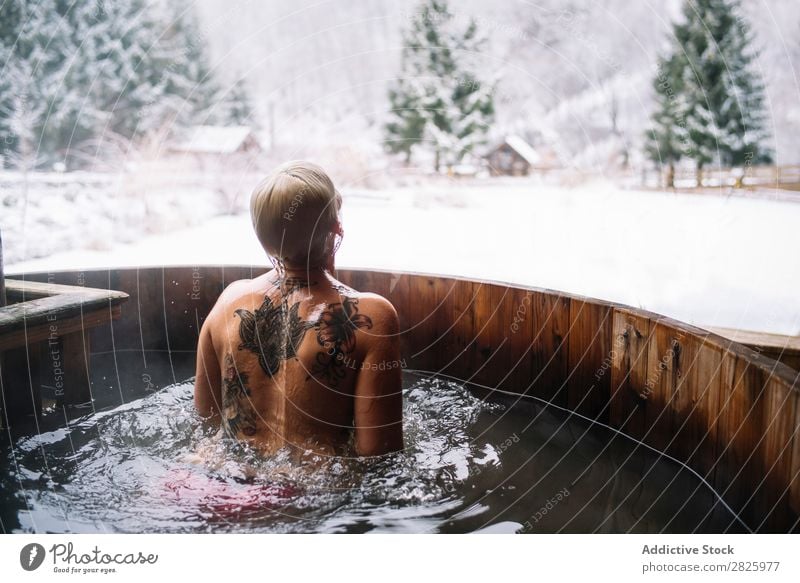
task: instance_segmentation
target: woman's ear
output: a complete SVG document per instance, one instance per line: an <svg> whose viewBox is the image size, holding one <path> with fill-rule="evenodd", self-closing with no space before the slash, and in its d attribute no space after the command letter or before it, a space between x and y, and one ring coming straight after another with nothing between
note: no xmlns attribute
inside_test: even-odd
<svg viewBox="0 0 800 583"><path fill-rule="evenodd" d="M326 240L326 245L327 251L332 257L337 252L343 238L343 229L340 221L337 221L330 231Z"/></svg>

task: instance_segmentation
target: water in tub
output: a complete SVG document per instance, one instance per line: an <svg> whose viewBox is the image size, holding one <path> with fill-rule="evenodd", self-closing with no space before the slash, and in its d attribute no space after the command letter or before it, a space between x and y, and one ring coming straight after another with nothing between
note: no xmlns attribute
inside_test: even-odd
<svg viewBox="0 0 800 583"><path fill-rule="evenodd" d="M382 458L327 458L288 449L270 458L260 457L238 442L222 439L195 414L192 399L193 382L180 383L116 408L81 418L65 428L17 440L3 449L5 471L0 474L0 519L3 532L661 532L733 532L745 529L709 486L684 466L606 428L534 400L495 393L481 398L460 382L408 371L404 372L405 450Z"/></svg>

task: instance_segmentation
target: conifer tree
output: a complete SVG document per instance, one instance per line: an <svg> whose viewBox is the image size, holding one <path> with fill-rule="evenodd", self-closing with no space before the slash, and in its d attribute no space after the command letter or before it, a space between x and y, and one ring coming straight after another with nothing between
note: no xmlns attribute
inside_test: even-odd
<svg viewBox="0 0 800 583"><path fill-rule="evenodd" d="M653 82L656 98L656 109L652 117L652 127L646 134L646 149L648 156L660 166L667 168L666 186L670 188L674 187L675 167L684 156L691 157L691 150L686 123L686 102L684 93L681 91L679 71L680 63L679 56L673 54L668 58L659 59L656 77Z"/></svg>
<svg viewBox="0 0 800 583"><path fill-rule="evenodd" d="M154 5L144 0L89 0L85 2L69 2L62 0L6 0L0 3L0 63L4 67L0 79L0 154L14 165L29 168L65 158L91 139L98 144L109 134L126 139L135 138L166 127L180 127L205 123L237 123L246 116L249 106L243 87L235 87L225 99L211 70L201 34L191 6L183 3Z"/></svg>
<svg viewBox="0 0 800 583"><path fill-rule="evenodd" d="M231 125L248 126L256 130L259 126L255 117L252 103L247 85L244 79L240 78L233 83L229 88L220 89L217 95L217 103L214 109L214 113L213 117L217 123L224 125Z"/></svg>
<svg viewBox="0 0 800 583"><path fill-rule="evenodd" d="M740 166L744 164L770 162L772 153L764 143L768 136L764 111L764 85L751 69L757 55L752 48L752 35L742 15L738 0L687 0L684 6L682 20L673 26L674 45L670 56L663 61L663 79L656 78L658 107L653 119L653 127L648 152L656 162L676 162L675 137L686 142L682 153L693 160L698 171L698 181L704 166L713 162L725 166Z"/></svg>
<svg viewBox="0 0 800 583"><path fill-rule="evenodd" d="M479 36L476 23L472 21L461 31L445 0L428 0L414 16L409 30L405 33L401 78L390 90L389 95L392 111L391 120L386 124L387 148L390 152L404 153L408 161L414 149L428 149L434 154L434 165L437 171L442 162L450 166L457 163L483 141L494 114L493 87L481 82L477 74L476 57L485 41Z"/></svg>
<svg viewBox="0 0 800 583"><path fill-rule="evenodd" d="M50 2L27 2L16 0L11 2L4 2L0 8L0 62L2 66L0 77L0 146L4 157L13 165L26 171L34 168L46 160L48 145L42 130L49 122L51 127L59 122L59 103L62 97L59 89L64 69L64 56L72 51L68 38L50 12Z"/></svg>

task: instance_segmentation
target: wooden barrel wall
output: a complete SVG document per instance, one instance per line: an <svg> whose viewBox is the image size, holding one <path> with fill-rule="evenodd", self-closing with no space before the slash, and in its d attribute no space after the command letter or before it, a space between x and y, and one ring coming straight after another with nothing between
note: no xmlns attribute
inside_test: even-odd
<svg viewBox="0 0 800 583"><path fill-rule="evenodd" d="M419 274L340 269L339 279L359 290L376 292L392 300L401 318L401 346L407 367L451 375L474 383L535 396L613 426L681 460L705 477L755 531L785 532L796 527L800 511L800 412L797 371L719 336L660 315L612 303L530 287ZM131 295L120 320L92 332L92 350L148 349L195 350L198 328L224 286L232 281L261 275L266 268L199 266L27 274L27 279L121 290Z"/></svg>

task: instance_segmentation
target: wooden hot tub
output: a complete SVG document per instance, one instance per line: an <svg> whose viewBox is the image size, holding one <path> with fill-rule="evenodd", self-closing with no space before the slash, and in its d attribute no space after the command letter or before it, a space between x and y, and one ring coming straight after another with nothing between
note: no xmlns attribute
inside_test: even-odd
<svg viewBox="0 0 800 583"><path fill-rule="evenodd" d="M408 367L445 374L488 387L529 394L613 426L682 461L706 478L755 532L785 532L796 529L800 512L800 413L797 371L730 340L660 315L617 304L530 287L421 274L342 269L338 278L357 289L382 294L394 302L401 319L402 351ZM25 280L116 290L130 294L119 319L111 319L90 331L92 362L113 356L117 379L92 380L93 399L102 404L106 387L119 386L108 394L118 400L130 382L154 387L193 376L197 330L223 288L234 280L258 276L267 269L259 267L186 266L25 274Z"/></svg>

